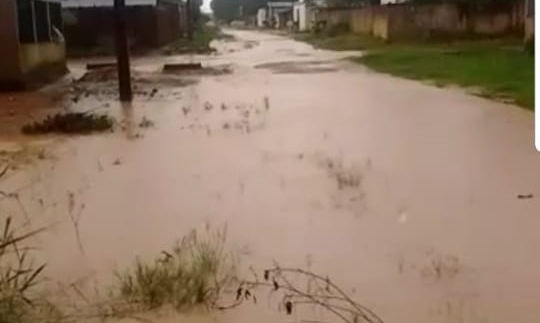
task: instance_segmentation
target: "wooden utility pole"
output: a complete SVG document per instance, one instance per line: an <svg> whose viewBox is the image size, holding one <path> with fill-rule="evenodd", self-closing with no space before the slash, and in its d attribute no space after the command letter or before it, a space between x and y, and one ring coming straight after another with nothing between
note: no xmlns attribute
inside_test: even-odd
<svg viewBox="0 0 540 323"><path fill-rule="evenodd" d="M120 102L132 102L132 95L130 71L130 66L128 42L127 38L125 10L125 0L114 0L115 22L116 53L117 59L117 65Z"/></svg>
<svg viewBox="0 0 540 323"><path fill-rule="evenodd" d="M193 38L193 29L192 18L192 0L186 0L186 21L187 37L190 42Z"/></svg>

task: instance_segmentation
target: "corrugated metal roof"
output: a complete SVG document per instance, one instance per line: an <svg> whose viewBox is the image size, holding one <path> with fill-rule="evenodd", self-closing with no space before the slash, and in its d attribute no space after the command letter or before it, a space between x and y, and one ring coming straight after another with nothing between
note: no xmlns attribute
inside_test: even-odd
<svg viewBox="0 0 540 323"><path fill-rule="evenodd" d="M114 0L61 0L62 6L64 8L69 8L90 7L112 7L114 3ZM126 6L131 6L150 5L155 6L158 0L125 0Z"/></svg>

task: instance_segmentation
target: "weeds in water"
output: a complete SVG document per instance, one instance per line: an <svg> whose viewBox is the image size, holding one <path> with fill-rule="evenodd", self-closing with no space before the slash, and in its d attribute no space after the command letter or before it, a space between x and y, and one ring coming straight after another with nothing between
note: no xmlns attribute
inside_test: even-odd
<svg viewBox="0 0 540 323"><path fill-rule="evenodd" d="M112 130L114 123L114 119L106 115L73 112L71 113L61 113L50 116L43 120L25 125L21 128L22 133L28 135L33 135L54 133L73 134L77 133L81 134L85 134L98 131L100 132Z"/></svg>
<svg viewBox="0 0 540 323"><path fill-rule="evenodd" d="M166 305L172 306L179 311L201 305L207 306L215 301L221 291L233 277L234 269L234 260L232 256L224 251L226 235L226 228L212 232L207 236L201 236L194 230L179 242L171 251L162 251L161 257L150 262L145 262L140 259L135 260L134 267L116 275L118 282L118 293L128 304L142 310L149 310L158 308Z"/></svg>
<svg viewBox="0 0 540 323"><path fill-rule="evenodd" d="M29 248L20 246L19 244L42 230L31 231L23 234L17 234L12 226L12 217L7 217L4 221L2 232L0 236L0 322L19 323L33 321L37 313L44 310L45 306L51 304L45 304L36 296L35 289L39 282L45 266L44 264L36 266L29 255ZM51 305L49 309L53 309Z"/></svg>
<svg viewBox="0 0 540 323"><path fill-rule="evenodd" d="M275 267L264 270L262 281L254 271L254 280L248 281L242 281L237 285L234 300L228 305L215 305L218 309L223 310L238 307L246 301L252 301L256 303L256 292L260 289L267 289L270 293L269 297L276 293L280 293L279 309L289 316L300 307L308 305L322 308L332 314L344 323L385 323L382 319L369 308L355 301L329 278L300 268L287 268L279 267L276 263ZM310 322L324 322L318 320Z"/></svg>

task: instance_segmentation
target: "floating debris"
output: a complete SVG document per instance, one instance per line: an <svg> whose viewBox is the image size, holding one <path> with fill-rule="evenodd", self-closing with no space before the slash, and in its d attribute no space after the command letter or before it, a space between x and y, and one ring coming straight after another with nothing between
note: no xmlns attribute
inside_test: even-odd
<svg viewBox="0 0 540 323"><path fill-rule="evenodd" d="M533 194L519 194L518 197L518 199L529 199L533 198Z"/></svg>
<svg viewBox="0 0 540 323"><path fill-rule="evenodd" d="M147 118L143 116L143 117L140 123L139 122L139 127L142 128L147 128L154 127L155 125L155 123Z"/></svg>
<svg viewBox="0 0 540 323"><path fill-rule="evenodd" d="M32 135L55 133L76 134L74 133L85 134L95 132L100 132L112 130L114 123L114 119L107 115L92 114L86 113L79 112L75 113L60 113L48 116L45 120L24 125L21 129L23 134Z"/></svg>

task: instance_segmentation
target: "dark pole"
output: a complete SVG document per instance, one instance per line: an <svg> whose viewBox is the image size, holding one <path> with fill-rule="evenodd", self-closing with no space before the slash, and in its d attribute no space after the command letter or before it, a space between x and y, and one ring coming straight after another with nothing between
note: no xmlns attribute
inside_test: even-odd
<svg viewBox="0 0 540 323"><path fill-rule="evenodd" d="M192 0L186 0L186 16L187 36L188 40L192 40L193 36L192 19Z"/></svg>
<svg viewBox="0 0 540 323"><path fill-rule="evenodd" d="M114 0L115 20L115 28L116 48L117 64L119 89L120 102L132 102L132 96L130 70L129 51L127 38L125 14L125 0Z"/></svg>

